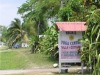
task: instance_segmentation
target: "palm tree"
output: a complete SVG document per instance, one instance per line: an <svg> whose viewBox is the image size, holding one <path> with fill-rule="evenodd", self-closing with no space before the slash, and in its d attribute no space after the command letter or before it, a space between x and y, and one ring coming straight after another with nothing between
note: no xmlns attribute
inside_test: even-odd
<svg viewBox="0 0 100 75"><path fill-rule="evenodd" d="M23 29L23 25L19 19L17 18L15 18L14 21L12 21L9 28L8 29L8 41L9 47L11 47L16 43L19 41L20 42L24 42L22 41L27 42L28 41L27 32Z"/></svg>

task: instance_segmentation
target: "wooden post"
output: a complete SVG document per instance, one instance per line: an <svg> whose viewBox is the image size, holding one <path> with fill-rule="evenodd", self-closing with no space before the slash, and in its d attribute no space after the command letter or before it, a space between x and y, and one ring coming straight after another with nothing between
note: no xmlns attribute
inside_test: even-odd
<svg viewBox="0 0 100 75"><path fill-rule="evenodd" d="M81 66L81 71L82 75L83 75L84 71L84 65L82 61Z"/></svg>

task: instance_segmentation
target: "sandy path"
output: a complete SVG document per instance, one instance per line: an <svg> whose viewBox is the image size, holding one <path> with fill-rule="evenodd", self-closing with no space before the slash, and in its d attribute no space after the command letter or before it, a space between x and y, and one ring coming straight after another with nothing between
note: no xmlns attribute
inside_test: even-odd
<svg viewBox="0 0 100 75"><path fill-rule="evenodd" d="M21 74L34 73L40 73L44 72L42 73L51 72L59 72L59 69L57 68L54 68L50 69L34 69L22 70L0 70L0 75L10 75L17 74Z"/></svg>

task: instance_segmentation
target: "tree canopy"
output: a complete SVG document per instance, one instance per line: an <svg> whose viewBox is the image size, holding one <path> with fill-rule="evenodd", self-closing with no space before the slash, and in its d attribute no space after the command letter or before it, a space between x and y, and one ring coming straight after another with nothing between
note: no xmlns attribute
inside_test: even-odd
<svg viewBox="0 0 100 75"><path fill-rule="evenodd" d="M2 25L0 25L0 41L5 42L7 42L6 36L7 32L7 27Z"/></svg>
<svg viewBox="0 0 100 75"><path fill-rule="evenodd" d="M55 26L49 27L49 21L51 21L52 25L55 25L55 22L60 21L69 21L67 22L75 21L73 22L80 21L85 21L88 28L83 37L81 41L83 46L82 47L81 54L82 52L81 58L83 62L87 63L87 65L91 66L92 62L93 62L94 58L98 59L99 62L97 51L100 46L100 13L100 1L98 0L27 0L26 2L21 5L18 9L18 14L22 14L21 15L23 19L23 23L22 23L17 19L14 20L16 21L12 21L11 26L8 30L10 35L14 35L9 39L15 38L16 36L16 42L18 38L22 38L22 35L25 33L27 33L27 35L33 35L32 38L32 40L34 36L37 36L41 34L46 35L47 35L46 37L42 38L42 42L41 40L38 40L39 44L38 45L38 51L42 51L46 52L51 55L55 55L57 52L58 51L53 48L57 45L57 31L55 29L57 28L53 27ZM45 50L40 50L40 49L44 49ZM97 72L94 72L95 75L96 75L95 73ZM93 64L94 66L96 65L94 64ZM96 69L98 68L96 67L95 67ZM100 70L99 73L100 75ZM13 41L15 41L14 39ZM11 32L12 31L14 32ZM52 53L53 52L55 53Z"/></svg>

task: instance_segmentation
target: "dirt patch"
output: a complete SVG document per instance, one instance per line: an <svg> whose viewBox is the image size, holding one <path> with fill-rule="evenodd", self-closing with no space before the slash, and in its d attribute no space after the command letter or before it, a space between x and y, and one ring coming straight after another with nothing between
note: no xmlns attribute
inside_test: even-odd
<svg viewBox="0 0 100 75"><path fill-rule="evenodd" d="M59 71L58 67L57 69L51 68L53 69L36 69L22 70L0 70L0 75L52 75L53 72L58 72Z"/></svg>
<svg viewBox="0 0 100 75"><path fill-rule="evenodd" d="M39 73L35 72L34 73L32 72L28 73L22 75L54 75L54 73L50 72L37 72Z"/></svg>

